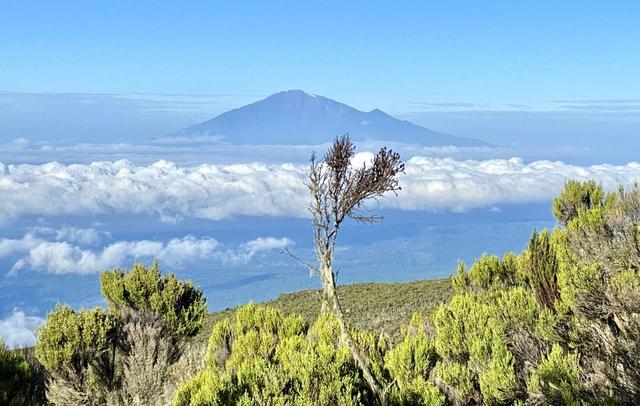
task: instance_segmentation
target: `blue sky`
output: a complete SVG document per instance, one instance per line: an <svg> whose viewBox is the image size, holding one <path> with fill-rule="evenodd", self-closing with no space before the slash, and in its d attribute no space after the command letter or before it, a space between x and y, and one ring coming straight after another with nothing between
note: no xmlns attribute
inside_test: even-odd
<svg viewBox="0 0 640 406"><path fill-rule="evenodd" d="M640 93L638 40L640 36L640 3L631 1L604 2L594 1L455 1L441 2L323 1L217 2L75 1L37 2L3 1L0 24L0 89L21 92L142 93L264 95L284 89L299 88L330 96L363 109L423 102L522 103L546 103L554 100L615 99L637 98Z"/></svg>

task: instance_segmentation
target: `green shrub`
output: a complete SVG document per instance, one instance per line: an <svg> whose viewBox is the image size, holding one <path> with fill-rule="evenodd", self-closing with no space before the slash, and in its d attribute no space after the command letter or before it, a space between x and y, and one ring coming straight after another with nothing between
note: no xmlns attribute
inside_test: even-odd
<svg viewBox="0 0 640 406"><path fill-rule="evenodd" d="M486 292L470 293L454 296L449 304L442 305L432 314L435 332L434 344L439 360L435 373L459 402L465 402L482 400L485 404L500 404L517 400L524 391L523 384L517 379L519 364L510 349L510 332L534 328L538 319L539 309L532 293L521 287L502 290L492 289Z"/></svg>
<svg viewBox="0 0 640 406"><path fill-rule="evenodd" d="M46 321L39 331L36 349L36 355L40 363L49 371L61 371L67 368L79 371L89 365L103 354L111 350L115 344L118 324L117 318L98 308L76 312L67 306L59 305L47 315Z"/></svg>
<svg viewBox="0 0 640 406"><path fill-rule="evenodd" d="M578 216L578 212L604 206L604 193L602 187L593 181L583 182L570 180L566 182L564 189L557 198L553 200L552 208L553 214L560 223L565 225Z"/></svg>
<svg viewBox="0 0 640 406"><path fill-rule="evenodd" d="M309 329L300 316L284 316L274 308L249 304L238 309L233 318L220 321L212 329L207 356L206 368L179 389L173 402L177 405L230 404L271 404L346 405L359 404L366 387L348 349L340 344L340 330L337 322L330 314L322 314Z"/></svg>
<svg viewBox="0 0 640 406"><path fill-rule="evenodd" d="M558 275L558 261L554 247L551 241L550 235L546 230L541 233L533 233L525 254L526 258L526 266L528 279L539 305L544 308L550 309L554 309L555 303L559 296L557 279Z"/></svg>
<svg viewBox="0 0 640 406"><path fill-rule="evenodd" d="M157 264L147 267L136 263L130 271L115 270L103 272L101 276L101 288L109 307L108 311L98 308L76 312L67 306L59 306L47 316L46 321L40 330L35 352L38 360L44 367L50 376L47 392L48 400L54 403L72 405L116 403L114 404L150 404L163 403L172 395L173 367L180 358L187 338L196 334L203 323L206 312L206 303L200 290L194 288L190 282L179 281L174 275L161 276Z"/></svg>
<svg viewBox="0 0 640 406"><path fill-rule="evenodd" d="M449 392L457 403L466 404L471 403L473 398L476 396L473 372L469 369L467 365L458 362L453 361L445 363L441 362L437 363L435 369L435 373L443 382L443 383L449 387Z"/></svg>
<svg viewBox="0 0 640 406"><path fill-rule="evenodd" d="M532 374L528 382L528 386L531 397L538 398L548 404L579 405L581 397L580 395L581 389L579 380L580 374L579 360L577 354L565 354L559 345L554 345L547 357L543 359Z"/></svg>
<svg viewBox="0 0 640 406"><path fill-rule="evenodd" d="M445 397L434 383L429 380L431 371L434 367L437 360L437 356L433 341L428 337L424 320L420 314L414 314L409 324L403 331L404 339L396 346L388 351L385 356L385 366L394 380L395 384L391 389L390 400L392 404L403 405L444 405Z"/></svg>
<svg viewBox="0 0 640 406"><path fill-rule="evenodd" d="M434 342L427 335L425 328L423 317L419 314L414 314L409 324L404 330L404 339L396 346L386 353L385 360L385 365L400 387L406 383L410 382L419 377L427 379L431 370L434 366L437 359Z"/></svg>
<svg viewBox="0 0 640 406"><path fill-rule="evenodd" d="M35 353L38 360L47 371L51 378L47 391L48 400L53 403L78 405L83 404L97 405L106 402L109 393L116 383L115 370L115 352L117 344L117 332L119 325L117 318L98 308L76 312L67 306L58 305L47 317L46 321L39 331Z"/></svg>
<svg viewBox="0 0 640 406"><path fill-rule="evenodd" d="M440 389L432 382L423 378L416 378L412 380L405 382L401 389L392 390L390 398L390 403L394 405L412 405L437 406L444 405L446 400L445 396L441 393Z"/></svg>
<svg viewBox="0 0 640 406"><path fill-rule="evenodd" d="M6 348L3 340L0 338L0 404L10 406L26 406L30 404L30 389L32 378L30 365L20 351L11 351Z"/></svg>
<svg viewBox="0 0 640 406"><path fill-rule="evenodd" d="M517 255L508 252L501 260L498 256L490 256L486 253L467 270L462 262L458 264L458 275L452 278L452 282L458 294L469 290L473 291L486 290L492 288L497 289L510 287L516 285L521 279Z"/></svg>
<svg viewBox="0 0 640 406"><path fill-rule="evenodd" d="M191 283L178 280L173 273L162 277L156 262L150 268L136 263L130 271L124 272L119 269L103 272L101 276L101 290L110 307L123 315L133 311L139 315L148 315L162 318L167 327L179 334L187 336L194 335L202 325L206 312L206 302L200 290L193 287Z"/></svg>
<svg viewBox="0 0 640 406"><path fill-rule="evenodd" d="M433 313L435 331L434 342L438 358L435 374L441 381L450 401L495 404L526 402L550 404L604 403L613 401L625 404L635 403L640 396L640 367L636 358L640 347L640 276L640 187L637 183L628 191L621 188L616 192L607 194L594 182L567 182L564 190L554 202L552 210L562 225L551 232L533 233L527 248L517 259L509 253L503 260L485 255L467 270L462 265L453 280L457 293L448 304L442 305Z"/></svg>

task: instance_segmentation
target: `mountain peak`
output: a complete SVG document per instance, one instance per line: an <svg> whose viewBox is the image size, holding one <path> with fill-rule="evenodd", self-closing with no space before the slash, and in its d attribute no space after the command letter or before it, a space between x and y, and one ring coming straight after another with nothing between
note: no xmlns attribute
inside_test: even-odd
<svg viewBox="0 0 640 406"><path fill-rule="evenodd" d="M290 89L292 90L287 90L276 93L269 96L268 98L275 97L315 97L315 95L310 94L300 89Z"/></svg>
<svg viewBox="0 0 640 406"><path fill-rule="evenodd" d="M378 140L438 146L449 145L466 146L486 144L478 140L456 137L444 134L397 119L378 109L367 112L361 111L347 105L325 97L311 94L299 89L293 89L276 93L256 102L224 113L208 121L182 130L172 136L211 136L222 137L225 141L237 144L320 144L330 141L336 136L348 133L354 141L363 140Z"/></svg>
<svg viewBox="0 0 640 406"><path fill-rule="evenodd" d="M255 103L290 103L294 104L309 103L317 103L322 100L324 102L334 102L334 101L312 94L311 94L299 89L293 89L280 92L273 94Z"/></svg>
<svg viewBox="0 0 640 406"><path fill-rule="evenodd" d="M328 98L308 93L299 89L294 89L276 93L271 95L266 98L255 103L253 105L259 104L263 106L270 106L272 108L282 108L286 110L338 110L352 109L351 107Z"/></svg>

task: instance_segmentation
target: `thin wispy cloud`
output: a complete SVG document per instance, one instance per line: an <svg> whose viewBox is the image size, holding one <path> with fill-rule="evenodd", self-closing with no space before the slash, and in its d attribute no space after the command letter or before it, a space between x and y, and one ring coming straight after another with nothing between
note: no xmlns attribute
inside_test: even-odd
<svg viewBox="0 0 640 406"><path fill-rule="evenodd" d="M640 99L633 99L630 98L626 99L573 99L559 100L555 100L556 103L560 103L562 104L566 103L581 104L640 104Z"/></svg>
<svg viewBox="0 0 640 406"><path fill-rule="evenodd" d="M111 233L106 231L100 230L93 228L81 228L66 226L59 228L40 226L31 228L31 234L51 236L58 241L65 241L87 246L90 245L95 245L99 243L103 240L111 238Z"/></svg>
<svg viewBox="0 0 640 406"><path fill-rule="evenodd" d="M618 114L636 113L640 112L640 99L626 98L628 99L592 99L582 100L578 99L570 100L559 100L555 101L559 108L563 110L574 110L578 112L596 112L613 114L620 113Z"/></svg>
<svg viewBox="0 0 640 406"><path fill-rule="evenodd" d="M323 151L328 148L329 142L316 145L309 144L291 145L235 145L223 142L222 137L212 136L196 136L192 137L177 136L160 138L144 143L61 143L34 141L23 138L19 138L0 145L0 162L40 164L53 161L67 163L89 163L97 161L111 161L125 159L138 164L149 164L163 159L185 165L195 165L203 163L213 163L217 164L262 162L269 163L296 162L307 162L312 151ZM499 147L424 146L380 140L358 142L359 150L373 150L383 146L391 147L403 155L448 156L462 158L510 157L522 152Z"/></svg>
<svg viewBox="0 0 640 406"><path fill-rule="evenodd" d="M437 110L449 110L470 109L479 108L478 104L470 102L464 102L448 101L450 102L445 101L445 102L411 102L411 108L417 108Z"/></svg>
<svg viewBox="0 0 640 406"><path fill-rule="evenodd" d="M614 114L625 115L640 109L640 99L565 99L556 100L522 103L498 103L453 101L449 102L414 102L407 105L399 106L393 109L398 115L410 117L415 114L439 113L462 114L466 113L483 114L489 116L490 114L526 112L533 114L550 114L563 115L572 112L578 119L582 115L597 112L610 115Z"/></svg>

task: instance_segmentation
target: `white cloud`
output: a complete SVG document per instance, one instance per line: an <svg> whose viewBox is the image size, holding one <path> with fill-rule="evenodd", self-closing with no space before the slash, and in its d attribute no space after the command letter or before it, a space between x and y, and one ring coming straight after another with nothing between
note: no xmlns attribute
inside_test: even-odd
<svg viewBox="0 0 640 406"><path fill-rule="evenodd" d="M36 235L54 235L56 240L70 242L85 246L98 244L104 238L112 238L109 232L98 230L94 228L80 228L65 226L58 229L44 226L37 226L30 229L31 234Z"/></svg>
<svg viewBox="0 0 640 406"><path fill-rule="evenodd" d="M295 243L293 241L287 238L260 237L242 244L240 248L244 253L248 261L255 255L262 252L276 250L282 250L288 247L292 247Z"/></svg>
<svg viewBox="0 0 640 406"><path fill-rule="evenodd" d="M45 321L38 317L30 316L26 316L24 312L19 310L14 310L13 314L9 315L7 318L0 320L0 336L9 348L23 347L35 345L36 340L35 330Z"/></svg>
<svg viewBox="0 0 640 406"><path fill-rule="evenodd" d="M20 239L0 239L0 258L6 257L18 253L26 252L28 251L42 242L42 239L35 236L31 233L28 233Z"/></svg>
<svg viewBox="0 0 640 406"><path fill-rule="evenodd" d="M615 189L619 184L628 185L640 178L640 163L634 162L624 165L609 165L579 166L566 164L562 162L538 161L527 163L518 158L485 160L472 160L460 161L449 158L437 158L415 157L406 162L406 175L401 180L402 191L397 199L388 199L383 203L388 207L413 210L441 210L464 211L475 208L517 203L545 202L551 200L562 188L567 179L587 180L592 179L602 183L606 189Z"/></svg>
<svg viewBox="0 0 640 406"><path fill-rule="evenodd" d="M241 215L300 217L307 216L308 193L304 183L308 165L253 163L249 164L181 166L169 161L159 161L149 166L139 166L127 161L67 165L52 163L37 165L0 165L0 221L31 215L89 215L101 213L155 213L164 221L176 222L185 217L203 218L217 220ZM640 177L640 164L579 166L549 161L538 161L527 163L520 159L463 160L417 156L407 160L406 173L400 179L402 190L398 198L382 199L382 206L409 210L456 211L507 204L548 201L559 192L567 179L595 179L608 188L615 188L618 183L627 184ZM355 158L359 162L372 156L365 152ZM87 235L77 240L87 242L94 237Z"/></svg>
<svg viewBox="0 0 640 406"><path fill-rule="evenodd" d="M148 240L132 241L122 241L111 244L98 251L82 249L67 242L43 242L29 251L26 257L20 260L13 269L27 268L55 273L92 273L119 266L125 266L136 260L155 258L164 263L174 266L184 262L207 258L215 253L218 242L213 239L197 239L190 236L179 239L173 239L166 243Z"/></svg>
<svg viewBox="0 0 640 406"><path fill-rule="evenodd" d="M99 243L103 234L108 236L108 233L100 232L93 228L82 228L68 227L66 226L56 231L56 239L71 242L77 243L81 245L93 245Z"/></svg>
<svg viewBox="0 0 640 406"><path fill-rule="evenodd" d="M12 268L11 273L26 269L58 274L71 273L93 273L120 266L125 267L137 260L144 261L155 259L170 267L176 267L183 264L203 260L212 260L224 263L240 264L249 262L256 254L283 248L294 243L286 238L261 237L242 244L235 249L224 246L213 238L197 238L189 235L181 238L175 238L166 242L146 240L128 241L119 241L96 250L83 248L68 241L51 241L27 233L22 239L0 239L0 257L18 257Z"/></svg>
<svg viewBox="0 0 640 406"><path fill-rule="evenodd" d="M12 219L27 215L58 215L116 213L155 213L164 218L193 217L215 219L244 215L285 215L304 216L307 193L302 180L306 167L287 165L244 164L228 165L202 165L195 167L180 167L169 161L160 161L148 166L136 166L127 161L66 165L51 163L36 165L0 165L0 219Z"/></svg>

